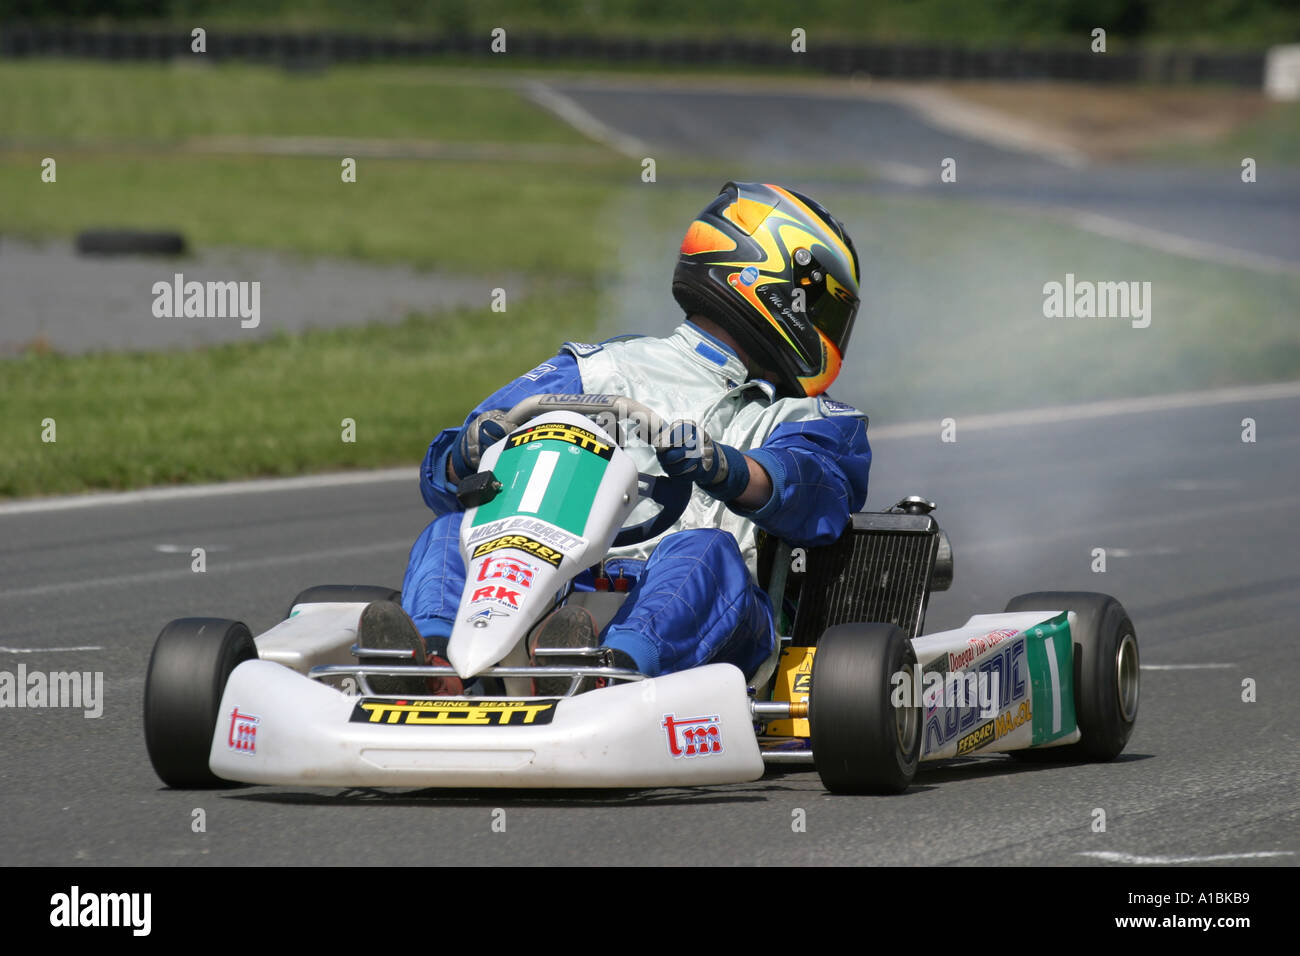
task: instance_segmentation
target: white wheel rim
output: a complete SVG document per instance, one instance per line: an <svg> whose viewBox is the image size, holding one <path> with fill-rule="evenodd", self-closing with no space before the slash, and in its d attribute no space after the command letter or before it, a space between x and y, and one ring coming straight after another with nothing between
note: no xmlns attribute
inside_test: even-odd
<svg viewBox="0 0 1300 956"><path fill-rule="evenodd" d="M1130 723L1135 719L1138 707L1140 676L1138 650L1135 636L1131 633L1125 635L1122 639L1116 655L1116 680L1118 704L1121 716L1125 722Z"/></svg>
<svg viewBox="0 0 1300 956"><path fill-rule="evenodd" d="M914 702L909 706L895 707L895 722L899 748L902 753L910 757L920 728L920 711L919 702ZM913 687L913 665L907 665L903 672L906 676L906 687Z"/></svg>

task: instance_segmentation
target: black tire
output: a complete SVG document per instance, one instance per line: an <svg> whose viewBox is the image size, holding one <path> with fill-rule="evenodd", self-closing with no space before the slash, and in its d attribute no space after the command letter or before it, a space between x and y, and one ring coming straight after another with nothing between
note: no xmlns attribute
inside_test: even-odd
<svg viewBox="0 0 1300 956"><path fill-rule="evenodd" d="M1015 597L1007 604L1006 611L1063 609L1075 612L1078 626L1072 631L1074 696L1076 717L1082 737L1076 744L1011 752L1021 759L1046 762L1103 762L1115 759L1124 749L1136 722L1140 688L1139 655L1135 629L1124 607L1112 596L1092 592L1034 592Z"/></svg>
<svg viewBox="0 0 1300 956"><path fill-rule="evenodd" d="M84 230L76 237L76 249L79 254L113 255L182 255L186 250L185 238L179 232L117 229Z"/></svg>
<svg viewBox="0 0 1300 956"><path fill-rule="evenodd" d="M364 585L321 585L311 587L302 591L294 598L285 614L286 619L291 613L294 606L301 604L343 602L369 603L378 600L385 600L401 603L401 592L386 586Z"/></svg>
<svg viewBox="0 0 1300 956"><path fill-rule="evenodd" d="M917 770L922 734L920 702L916 700L911 707L896 708L891 701L893 675L902 672L912 673L918 662L909 640L895 624L848 623L828 628L818 643L812 669L809 705L810 732L815 766L826 788L834 793L893 794L907 790Z"/></svg>
<svg viewBox="0 0 1300 956"><path fill-rule="evenodd" d="M175 789L208 789L235 786L211 773L209 755L222 696L229 676L240 663L258 658L256 648L248 627L244 623L214 618L187 618L171 621L159 634L149 663L144 698L145 741L153 768L164 783Z"/></svg>

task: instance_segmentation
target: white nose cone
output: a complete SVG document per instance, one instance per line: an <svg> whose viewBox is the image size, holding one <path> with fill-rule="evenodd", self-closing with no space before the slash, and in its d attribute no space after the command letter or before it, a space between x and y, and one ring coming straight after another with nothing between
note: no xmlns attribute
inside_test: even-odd
<svg viewBox="0 0 1300 956"><path fill-rule="evenodd" d="M500 636L484 634L468 641L451 641L448 651L448 661L463 680L475 676L502 659L514 643L514 634L504 635L505 639ZM493 641L492 636L498 637Z"/></svg>

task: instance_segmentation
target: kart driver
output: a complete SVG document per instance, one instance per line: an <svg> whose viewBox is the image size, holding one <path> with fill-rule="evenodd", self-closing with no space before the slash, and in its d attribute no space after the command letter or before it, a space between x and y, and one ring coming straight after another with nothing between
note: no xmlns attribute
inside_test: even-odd
<svg viewBox="0 0 1300 956"><path fill-rule="evenodd" d="M629 586L628 599L600 634L587 609L568 605L556 611L534 631L528 647L605 647L605 663L655 676L714 662L731 662L750 678L773 650L776 638L771 603L755 579L758 528L799 547L833 543L866 498L870 459L866 415L823 394L838 375L859 304L859 261L847 231L822 206L801 193L774 185L728 182L687 229L671 283L686 320L665 338L629 337L596 345L566 343L558 353L496 392L471 411L463 427L444 430L433 440L421 469L422 498L439 515L414 542L403 585L401 605L376 601L363 611L358 639L363 647L411 648L414 659L442 663L466 578L458 541L464 510L454 494L461 479L477 470L480 453L507 434L498 415L531 394L614 393L644 403L665 419L680 442L657 453L647 444L626 447L640 471L689 478L698 486L677 525L655 540L611 551L603 572ZM411 693L411 678L371 678L378 693ZM439 680L434 693L460 693L459 680ZM563 693L537 680L538 694ZM591 571L575 583L591 589Z"/></svg>

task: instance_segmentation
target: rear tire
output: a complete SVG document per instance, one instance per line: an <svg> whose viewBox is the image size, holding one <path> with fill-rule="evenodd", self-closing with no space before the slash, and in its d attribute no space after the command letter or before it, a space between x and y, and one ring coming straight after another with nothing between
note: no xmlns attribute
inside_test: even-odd
<svg viewBox="0 0 1300 956"><path fill-rule="evenodd" d="M237 786L213 774L209 766L209 756L222 696L230 674L239 664L258 657L251 633L244 623L215 618L186 618L172 621L163 628L154 646L148 668L144 699L145 742L155 771L167 786L178 789L207 789Z"/></svg>
<svg viewBox="0 0 1300 956"><path fill-rule="evenodd" d="M1113 760L1123 751L1135 725L1140 693L1139 653L1135 629L1121 602L1108 595L1091 592L1046 592L1029 593L1012 598L1005 609L1009 611L1062 609L1076 613L1077 628L1072 629L1074 694L1076 717L1082 737L1076 744L1011 752L1021 759L1046 762L1103 762Z"/></svg>
<svg viewBox="0 0 1300 956"><path fill-rule="evenodd" d="M290 616L294 607L301 604L324 603L363 603L368 604L373 601L386 600L401 604L401 592L386 586L364 585L321 585L311 587L302 591L294 598L285 614L286 619Z"/></svg>
<svg viewBox="0 0 1300 956"><path fill-rule="evenodd" d="M911 706L899 708L892 705L893 674L906 673L909 689L918 663L910 642L896 625L875 623L849 623L828 628L818 643L812 669L809 705L810 733L815 765L827 789L835 793L872 794L899 794L908 788L918 768L922 732L920 701L910 701Z"/></svg>

